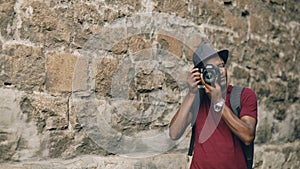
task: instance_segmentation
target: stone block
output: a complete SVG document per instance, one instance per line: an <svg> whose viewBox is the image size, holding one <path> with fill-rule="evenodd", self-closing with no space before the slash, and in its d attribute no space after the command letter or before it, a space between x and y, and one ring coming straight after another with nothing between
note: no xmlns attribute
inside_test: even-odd
<svg viewBox="0 0 300 169"><path fill-rule="evenodd" d="M267 34L265 34L272 26L272 25L268 19L268 12L264 13L262 12L266 10L258 11L257 12L259 13L255 13L256 11L257 10L259 10L259 8L252 12L254 13L256 14L250 15L250 33L253 33L259 35L263 37Z"/></svg>
<svg viewBox="0 0 300 169"><path fill-rule="evenodd" d="M255 143L258 144L264 144L270 142L270 141L272 138L272 131L273 123L272 125L273 117L271 113L266 113L266 108L262 108L265 106L261 106L258 113L258 121L256 134Z"/></svg>
<svg viewBox="0 0 300 169"><path fill-rule="evenodd" d="M299 129L298 125L300 120L300 114L298 110L299 110L300 106L296 104L291 104L293 105L284 105L286 106L280 105L278 106L280 110L279 112L277 109L275 111L272 130L273 128L272 141L275 142L281 142L279 143L287 142L291 142L299 140Z"/></svg>
<svg viewBox="0 0 300 169"><path fill-rule="evenodd" d="M112 27L103 27L96 33L87 40L83 47L84 50L91 51L96 51L103 50L115 53L116 54L126 53L128 49L127 34L126 28L121 24L125 24L123 23L117 23L117 25L113 25Z"/></svg>
<svg viewBox="0 0 300 169"><path fill-rule="evenodd" d="M276 103L267 103L272 105L274 110L270 110L270 105L260 105L258 115L258 122L255 142L259 144L268 144L266 143L282 144L287 142L291 142L299 140L299 135L296 133L299 133L298 125L300 120L299 119L299 113L294 110L299 110L299 106L294 104L292 105L286 105Z"/></svg>
<svg viewBox="0 0 300 169"><path fill-rule="evenodd" d="M224 22L223 6L222 6L217 3L215 3L211 0L206 0L208 1L204 1L202 8L203 12L202 10L203 16L201 17L208 18L214 18L213 20L209 20L209 25L224 26L225 23ZM205 18L204 21L206 20Z"/></svg>
<svg viewBox="0 0 300 169"><path fill-rule="evenodd" d="M286 99L287 93L286 94L287 90L287 89L286 85L282 82L280 81L274 80L269 82L270 95L270 99L274 101L284 101Z"/></svg>
<svg viewBox="0 0 300 169"><path fill-rule="evenodd" d="M248 29L248 23L247 19L243 18L240 15L236 16L230 12L224 11L224 15L225 23L227 27L232 29L235 33L239 33L237 34L242 37L247 35Z"/></svg>
<svg viewBox="0 0 300 169"><path fill-rule="evenodd" d="M161 89L164 83L165 79L165 75L160 71L156 71L150 70L150 74L149 72L147 73L147 68L139 72L137 72L134 79L134 83L132 86L139 92L148 91L157 90ZM149 71L149 68L148 70Z"/></svg>
<svg viewBox="0 0 300 169"><path fill-rule="evenodd" d="M48 7L46 3L35 1L25 1L25 2L21 4L20 11L25 11L20 17L22 21L22 26L20 30L19 29L20 34L20 38L24 39L28 39L32 42L34 43L41 44L48 41L45 36L46 32L55 30L57 25L58 25L59 18L56 12L52 11L51 8Z"/></svg>
<svg viewBox="0 0 300 169"><path fill-rule="evenodd" d="M150 169L183 169L188 168L189 164L189 158L182 154L162 154L154 157L138 158L117 157L107 156L109 157L91 156L93 155L85 156L81 156L71 159L61 160L63 159L55 159L51 161L30 161L24 162L18 165L14 164L4 164L0 166L0 169L23 169L30 168L34 169L41 168L46 169L61 168L65 169L66 168L85 168L118 169L141 169L145 168Z"/></svg>
<svg viewBox="0 0 300 169"><path fill-rule="evenodd" d="M160 12L168 13L172 13L176 11L177 15L178 15L183 18L186 18L188 13L188 5L184 0L180 0L175 2L171 1L162 1L154 0L155 5L155 9L153 10Z"/></svg>
<svg viewBox="0 0 300 169"><path fill-rule="evenodd" d="M98 71L96 75L96 80L95 82L96 86L97 97L100 98L104 96L111 96L112 94L112 90L111 92L112 86L112 82L113 80L120 81L125 79L122 79L127 77L121 77L118 79L114 78L116 73L116 71L118 68L119 61L116 59L103 58L100 63L98 67ZM115 84L119 84L121 85L123 83L115 82ZM121 72L126 74L128 72ZM121 70L123 68L122 66Z"/></svg>
<svg viewBox="0 0 300 169"><path fill-rule="evenodd" d="M10 89L0 89L1 96L0 97L0 130L1 138L0 140L1 162L9 160L10 161L17 161L24 160L36 157L37 152L42 152L42 150L40 151L41 140L37 134L37 128L35 124L28 120L28 112L23 111L20 105L22 102L22 97L24 96L24 92L18 92L14 90Z"/></svg>
<svg viewBox="0 0 300 169"><path fill-rule="evenodd" d="M237 1L235 2L238 9L242 11L248 11L248 9L251 13L249 14L252 15L252 9L255 8L255 3L253 1L249 0L245 0L243 1Z"/></svg>
<svg viewBox="0 0 300 169"><path fill-rule="evenodd" d="M1 69L0 76L0 84L1 88L3 86L11 86L12 84L12 82L10 78L11 72L11 65L9 61L9 57L3 56L1 53L0 58L0 65Z"/></svg>
<svg viewBox="0 0 300 169"><path fill-rule="evenodd" d="M281 144L277 144L271 145L273 144L260 145L256 145L255 150L254 162L253 167L254 169L275 168L298 168L300 167L299 158L299 153L298 155L299 149L299 143L298 141L296 142Z"/></svg>
<svg viewBox="0 0 300 169"><path fill-rule="evenodd" d="M90 72L89 74L90 67L89 63L90 59L88 54L85 54L87 55L77 57L75 66L74 67L73 77L72 84L72 92L84 91L88 92L90 87Z"/></svg>
<svg viewBox="0 0 300 169"><path fill-rule="evenodd" d="M19 122L18 120L18 116L20 116L20 110L18 106L18 94L16 93L12 90L0 89L0 94L1 92L0 99L0 153L0 162L8 161L12 160L13 156L16 152L17 147L18 149L18 144L17 144L20 138L20 135L17 124Z"/></svg>
<svg viewBox="0 0 300 169"><path fill-rule="evenodd" d="M0 18L1 22L0 29L1 36L6 37L4 38L9 38L13 36L14 29L13 26L14 12L14 6L16 2L16 0L5 0L1 2L0 13Z"/></svg>
<svg viewBox="0 0 300 169"><path fill-rule="evenodd" d="M18 45L10 45L6 47L3 51L4 57L3 55L4 61L0 61L3 63L4 71L0 73L4 76L4 82L11 85L20 90L34 91L38 91L43 89L44 82L46 77L45 68L45 57L43 56L41 48L22 45L16 44Z"/></svg>
<svg viewBox="0 0 300 169"><path fill-rule="evenodd" d="M264 82L266 81L261 81L260 83L254 82L252 83L254 84L251 84L252 89L256 92L258 99L260 100L266 97L269 97L270 94L269 85Z"/></svg>
<svg viewBox="0 0 300 169"><path fill-rule="evenodd" d="M46 65L47 63L47 75L46 86L47 90L51 91L60 92L71 92L72 90L73 76L77 58L73 55L69 53L48 53L46 56L47 60Z"/></svg>
<svg viewBox="0 0 300 169"><path fill-rule="evenodd" d="M70 157L70 154L66 151L70 151L69 149L71 148L72 150L72 146L71 143L72 143L74 138L74 134L72 132L66 131L53 131L55 132L51 132L49 136L49 144L48 142L49 155L50 158L59 158Z"/></svg>
<svg viewBox="0 0 300 169"><path fill-rule="evenodd" d="M242 68L236 66L235 68L234 66L233 74L233 78L240 80L241 79L246 79L246 80L250 78L250 74L246 69L242 69Z"/></svg>
<svg viewBox="0 0 300 169"><path fill-rule="evenodd" d="M110 49L113 53L118 55L122 54L127 53L128 49L128 39L122 39L122 40L115 42L117 43L113 45Z"/></svg>
<svg viewBox="0 0 300 169"><path fill-rule="evenodd" d="M130 36L129 43L129 48L130 52L134 53L139 52L142 50L148 49L152 47L152 44L149 42L148 42L146 38L141 35L135 35L131 37Z"/></svg>
<svg viewBox="0 0 300 169"><path fill-rule="evenodd" d="M176 57L181 58L183 53L183 46L184 46L183 42L173 37L161 34L158 34L157 36L157 40L160 45L159 49L165 50L172 54Z"/></svg>
<svg viewBox="0 0 300 169"><path fill-rule="evenodd" d="M79 49L83 48L86 42L88 41L92 34L95 34L101 27L105 18L102 14L100 16L99 11L101 11L106 14L104 6L105 5L100 2L98 5L96 1L90 4L79 1L70 6L70 10L68 10L64 13L62 13L64 19L60 19L60 23L64 25L62 28L62 30L66 29L70 31L70 36L69 34L72 47L79 48ZM114 11L110 11L111 14ZM67 21L63 20L67 18ZM56 30L59 31L61 30Z"/></svg>
<svg viewBox="0 0 300 169"><path fill-rule="evenodd" d="M96 32L103 21L103 17L99 17L98 11L95 6L79 2L72 4L68 4L68 10L59 4L54 7L49 7L56 4L50 3L34 1L27 1L22 3L21 10L26 12L21 16L22 24L23 25L20 30L20 37L24 39L28 39L37 44L42 44L46 47L51 49L64 46L70 46L74 48L82 48L86 42L89 38L89 35Z"/></svg>
<svg viewBox="0 0 300 169"><path fill-rule="evenodd" d="M62 130L67 129L69 124L68 119L68 109L69 111L68 102L68 96L55 95L51 95L40 93L37 94L23 97L20 103L22 112L26 115L24 120L28 121L26 122L31 122L35 124L39 133L43 133L44 131L51 130Z"/></svg>

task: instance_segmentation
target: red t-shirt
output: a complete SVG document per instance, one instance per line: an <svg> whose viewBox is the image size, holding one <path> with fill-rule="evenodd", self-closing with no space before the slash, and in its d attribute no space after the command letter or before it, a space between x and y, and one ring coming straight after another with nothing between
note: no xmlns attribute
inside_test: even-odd
<svg viewBox="0 0 300 169"><path fill-rule="evenodd" d="M204 98L199 110L196 121L196 127L194 151L192 162L190 168L193 169L247 169L245 160L240 143L237 137L234 137L231 131L223 119L222 119L220 114L213 111L209 112L210 106L210 102L208 98ZM256 95L250 88L245 88L242 93L241 99L241 103L242 109L240 113L240 117L247 115L257 119L257 100ZM229 99L232 88L231 84L227 90L226 100L226 104L232 111Z"/></svg>

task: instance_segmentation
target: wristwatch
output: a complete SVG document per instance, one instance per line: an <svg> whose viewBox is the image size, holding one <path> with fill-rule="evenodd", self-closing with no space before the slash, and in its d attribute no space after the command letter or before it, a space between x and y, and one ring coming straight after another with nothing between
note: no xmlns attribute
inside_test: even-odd
<svg viewBox="0 0 300 169"><path fill-rule="evenodd" d="M216 112L220 112L222 109L225 103L225 101L222 97L221 101L220 101L214 105L214 111Z"/></svg>

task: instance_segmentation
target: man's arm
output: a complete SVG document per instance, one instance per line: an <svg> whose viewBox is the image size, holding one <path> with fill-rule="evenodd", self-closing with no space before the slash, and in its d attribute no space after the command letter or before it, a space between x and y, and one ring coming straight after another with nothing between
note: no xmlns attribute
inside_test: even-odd
<svg viewBox="0 0 300 169"><path fill-rule="evenodd" d="M230 129L244 144L248 145L254 140L255 136L256 127L257 121L255 117L257 116L257 99L255 94L252 90L251 92L247 89L249 92L245 98L244 99L243 101L241 98L241 106L242 108L240 113L241 117L241 118L237 117L231 110L230 108L225 105L224 104L222 111L219 113L222 113L222 117ZM220 101L222 97L222 92L220 87L217 83L215 88L210 86L206 84L204 84L205 86L205 90L208 95L211 99L213 105Z"/></svg>
<svg viewBox="0 0 300 169"><path fill-rule="evenodd" d="M242 141L247 145L248 145L254 140L255 136L257 120L256 121L257 115L257 98L255 92L248 88L245 88L242 94L241 101L241 105L240 118L235 115L231 110L229 107L225 106L224 107L222 115L223 118L233 133Z"/></svg>
<svg viewBox="0 0 300 169"><path fill-rule="evenodd" d="M187 127L192 121L194 117L195 110L190 110L193 106L194 101L198 101L200 104L200 99L196 99L199 98L199 94L198 90L197 85L200 81L200 74L196 68L195 70L195 68L190 71L187 79L189 87L189 91L183 102L181 106L177 111L170 123L169 130L169 134L171 139L175 140L180 138L186 129Z"/></svg>
<svg viewBox="0 0 300 169"><path fill-rule="evenodd" d="M188 125L192 122L193 118L193 111L191 111L192 106L196 96L196 93L191 93L190 91L185 98L181 106L177 111L170 123L169 130L169 134L171 139L176 140L180 138L186 129Z"/></svg>
<svg viewBox="0 0 300 169"><path fill-rule="evenodd" d="M249 145L254 140L255 136L256 126L257 120L254 118L250 116L247 116L247 115L240 118L239 118L231 111L232 110L225 105L224 106L222 114L222 117L231 130L244 144Z"/></svg>

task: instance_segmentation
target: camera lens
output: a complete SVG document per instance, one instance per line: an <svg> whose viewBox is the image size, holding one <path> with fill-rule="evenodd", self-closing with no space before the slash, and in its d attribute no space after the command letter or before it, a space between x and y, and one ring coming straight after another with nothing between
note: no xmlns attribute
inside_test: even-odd
<svg viewBox="0 0 300 169"><path fill-rule="evenodd" d="M210 70L206 70L203 75L204 81L208 84L210 85L213 84L216 78L216 76L215 71Z"/></svg>
<svg viewBox="0 0 300 169"><path fill-rule="evenodd" d="M215 66L211 64L207 64L204 68L199 67L199 72L203 74L203 79L206 84L213 86L215 86L215 82L217 78L218 80L218 84L220 84L221 80L221 76L219 68L213 67Z"/></svg>

